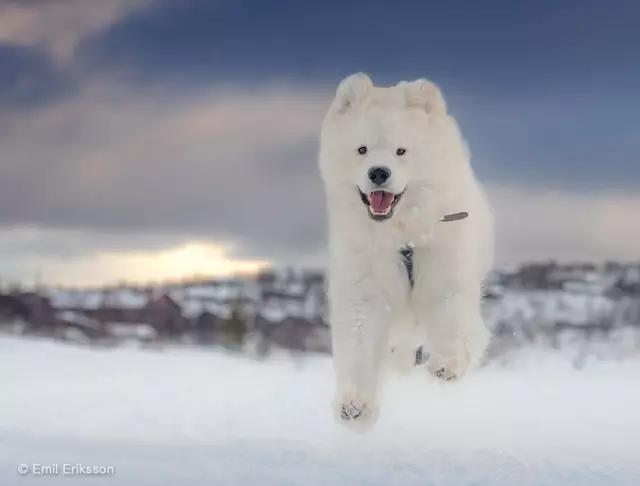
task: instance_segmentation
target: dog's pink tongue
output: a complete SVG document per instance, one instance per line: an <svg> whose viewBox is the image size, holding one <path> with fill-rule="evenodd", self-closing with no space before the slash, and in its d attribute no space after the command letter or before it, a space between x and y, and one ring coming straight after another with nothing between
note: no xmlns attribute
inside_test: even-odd
<svg viewBox="0 0 640 486"><path fill-rule="evenodd" d="M369 198L372 209L376 212L383 212L387 211L390 207L394 199L394 194L389 192L383 191L375 191L371 193Z"/></svg>

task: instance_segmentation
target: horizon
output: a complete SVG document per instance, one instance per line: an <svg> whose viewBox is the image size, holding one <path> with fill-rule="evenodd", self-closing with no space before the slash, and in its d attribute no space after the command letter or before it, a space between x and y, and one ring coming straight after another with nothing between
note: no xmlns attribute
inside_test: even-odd
<svg viewBox="0 0 640 486"><path fill-rule="evenodd" d="M194 274L172 278L148 280L134 280L120 279L104 282L77 284L79 283L45 282L37 276L30 282L21 282L4 280L0 274L0 292L38 292L42 290L96 291L103 291L121 289L147 290L157 288L181 287L223 283L233 281L249 281L256 280L261 276L272 272L282 274L288 272L326 275L326 268L310 266L295 267L290 265L271 265L267 265L253 270L237 271L220 275ZM551 259L545 260L533 260L501 267L494 266L486 280L490 280L492 275L514 275L528 267L537 266L553 265L563 268L571 268L589 266L595 266L596 270L603 271L609 266L640 267L640 259L636 260L622 261L615 260L593 261L578 260L572 261L559 261Z"/></svg>

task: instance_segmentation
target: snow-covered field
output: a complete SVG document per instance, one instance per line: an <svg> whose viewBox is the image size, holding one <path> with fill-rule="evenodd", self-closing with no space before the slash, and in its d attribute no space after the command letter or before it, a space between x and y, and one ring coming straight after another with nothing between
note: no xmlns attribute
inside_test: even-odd
<svg viewBox="0 0 640 486"><path fill-rule="evenodd" d="M621 361L587 361L579 371L560 355L532 348L501 358L457 383L439 384L418 369L410 376L392 378L386 388L380 422L370 434L357 435L334 424L329 407L332 389L330 360L326 357L275 357L264 362L209 349L172 348L161 351L130 349L90 349L39 340L0 336L0 485L101 484L133 485L350 484L446 484L513 484L640 485L640 358ZM114 466L115 474L107 477L63 476L63 464ZM58 476L34 476L34 464L60 464ZM29 474L17 474L20 463L29 466Z"/></svg>

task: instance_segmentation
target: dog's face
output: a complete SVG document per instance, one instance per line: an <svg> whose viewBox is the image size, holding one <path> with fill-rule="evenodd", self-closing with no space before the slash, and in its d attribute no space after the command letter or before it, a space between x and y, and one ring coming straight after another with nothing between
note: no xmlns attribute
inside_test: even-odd
<svg viewBox="0 0 640 486"><path fill-rule="evenodd" d="M321 171L328 187L351 187L353 197L362 201L362 212L378 222L392 218L395 212L401 210L401 202L407 191L418 190L429 180L435 168L433 163L434 141L430 134L434 116L445 118L446 108L438 87L427 81L421 80L410 83L404 82L389 88L373 87L370 79L364 74L356 74L345 79L338 88L336 97L324 121L321 142Z"/></svg>

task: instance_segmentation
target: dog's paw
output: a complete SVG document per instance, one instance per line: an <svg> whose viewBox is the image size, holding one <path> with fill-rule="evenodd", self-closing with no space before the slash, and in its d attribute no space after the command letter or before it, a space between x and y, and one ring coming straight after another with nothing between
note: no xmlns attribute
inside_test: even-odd
<svg viewBox="0 0 640 486"><path fill-rule="evenodd" d="M434 354L430 355L426 363L427 370L433 375L443 381L448 382L456 381L462 377L469 367L470 361L466 355L462 352L459 356L451 355Z"/></svg>
<svg viewBox="0 0 640 486"><path fill-rule="evenodd" d="M334 408L336 419L342 424L358 432L366 432L370 430L377 420L378 414L378 407L374 403L361 400L348 398L344 400L339 400L334 404Z"/></svg>
<svg viewBox="0 0 640 486"><path fill-rule="evenodd" d="M428 366L429 371L435 376L440 379L447 382L454 381L458 379L458 375L452 370L446 367L442 366L433 366L435 367Z"/></svg>

